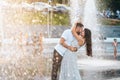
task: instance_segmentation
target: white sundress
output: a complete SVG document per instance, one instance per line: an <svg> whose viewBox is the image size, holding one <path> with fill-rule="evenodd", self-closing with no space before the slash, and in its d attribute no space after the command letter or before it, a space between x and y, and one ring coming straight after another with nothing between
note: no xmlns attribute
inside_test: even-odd
<svg viewBox="0 0 120 80"><path fill-rule="evenodd" d="M68 50L64 53L66 54L63 56L62 64L61 62L61 67L60 71L59 80L81 80L81 78L79 70L77 64L77 56L76 52L72 52ZM73 41L71 45L75 47L75 45L78 49L79 47L78 42L77 41Z"/></svg>

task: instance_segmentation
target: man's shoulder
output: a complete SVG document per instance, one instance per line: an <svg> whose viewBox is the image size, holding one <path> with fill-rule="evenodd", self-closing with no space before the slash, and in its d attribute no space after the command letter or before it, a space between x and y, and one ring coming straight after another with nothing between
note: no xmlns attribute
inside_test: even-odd
<svg viewBox="0 0 120 80"><path fill-rule="evenodd" d="M63 34L69 36L67 37L72 36L72 32L71 29L66 29L68 30L65 30Z"/></svg>
<svg viewBox="0 0 120 80"><path fill-rule="evenodd" d="M67 29L63 32L71 32L71 29Z"/></svg>

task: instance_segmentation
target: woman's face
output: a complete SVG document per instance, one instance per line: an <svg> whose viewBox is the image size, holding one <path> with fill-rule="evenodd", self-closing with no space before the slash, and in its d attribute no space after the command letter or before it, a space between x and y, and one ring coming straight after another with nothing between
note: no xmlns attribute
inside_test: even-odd
<svg viewBox="0 0 120 80"><path fill-rule="evenodd" d="M81 33L81 36L84 37L85 36L85 32L84 29Z"/></svg>

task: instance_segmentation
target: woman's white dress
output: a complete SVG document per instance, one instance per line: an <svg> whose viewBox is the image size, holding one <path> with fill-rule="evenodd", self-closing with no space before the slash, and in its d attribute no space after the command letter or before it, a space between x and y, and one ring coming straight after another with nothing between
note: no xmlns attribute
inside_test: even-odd
<svg viewBox="0 0 120 80"><path fill-rule="evenodd" d="M60 71L59 80L81 80L81 78L79 70L77 64L77 56L76 52L72 52L68 50L64 53L66 54L63 56L62 64L61 62L61 67ZM78 47L78 42L74 41L73 41L71 45L74 46Z"/></svg>

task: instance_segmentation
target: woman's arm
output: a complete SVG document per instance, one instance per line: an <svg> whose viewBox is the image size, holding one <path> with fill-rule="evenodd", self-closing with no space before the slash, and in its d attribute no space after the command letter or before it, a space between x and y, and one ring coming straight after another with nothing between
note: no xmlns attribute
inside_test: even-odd
<svg viewBox="0 0 120 80"><path fill-rule="evenodd" d="M78 43L81 47L83 45L85 41L84 38L83 38L79 35L77 34L75 30L76 26L73 26L72 29L72 33L74 37L78 40Z"/></svg>
<svg viewBox="0 0 120 80"><path fill-rule="evenodd" d="M114 42L112 42L112 46L114 46Z"/></svg>
<svg viewBox="0 0 120 80"><path fill-rule="evenodd" d="M118 41L116 46L118 47Z"/></svg>

